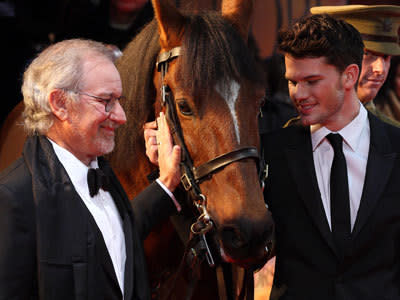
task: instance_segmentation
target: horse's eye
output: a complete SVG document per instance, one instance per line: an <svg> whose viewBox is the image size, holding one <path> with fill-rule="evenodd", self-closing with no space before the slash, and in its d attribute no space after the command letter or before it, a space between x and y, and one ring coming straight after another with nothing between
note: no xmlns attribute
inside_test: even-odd
<svg viewBox="0 0 400 300"><path fill-rule="evenodd" d="M177 100L177 104L180 112L184 115L189 116L193 114L193 113L189 105L186 101L187 100L182 99L181 100Z"/></svg>

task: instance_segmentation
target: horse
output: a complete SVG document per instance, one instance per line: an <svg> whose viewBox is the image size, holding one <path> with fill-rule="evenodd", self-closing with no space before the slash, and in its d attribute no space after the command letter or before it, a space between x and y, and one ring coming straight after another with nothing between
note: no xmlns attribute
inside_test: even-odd
<svg viewBox="0 0 400 300"><path fill-rule="evenodd" d="M167 1L152 0L155 17L125 48L122 56L117 62L117 67L121 75L123 90L127 100L122 104L129 122L117 132L115 151L108 157L126 191L131 199L146 186L157 168L146 158L143 134L143 127L146 122L154 120L161 111L165 112L175 143L182 147L182 185L175 194L184 208L178 217L157 227L145 242L150 278L154 288L154 298L160 297L165 298L168 293L175 299L187 297L180 287L189 285L194 299L208 298L235 299L243 296L245 271L241 268L252 270L264 264L269 250L273 227L270 214L265 205L259 178L259 141L257 117L265 90L262 71L247 46L249 23L254 0L223 0L220 12L183 13ZM179 258L185 255L185 245L191 241L190 236L197 236L202 242L204 254L198 276L194 276L197 283L196 290L190 283L193 274L185 272L177 273L178 266L186 263ZM216 278L228 281L224 291L218 290ZM223 265L217 274L207 264L212 265ZM251 292L246 292L248 300L252 298ZM189 250L194 251L197 247L192 245Z"/></svg>

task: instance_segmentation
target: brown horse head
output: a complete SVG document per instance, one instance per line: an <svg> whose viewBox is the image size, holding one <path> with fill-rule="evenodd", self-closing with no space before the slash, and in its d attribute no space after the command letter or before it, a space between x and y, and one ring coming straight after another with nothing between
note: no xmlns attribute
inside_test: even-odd
<svg viewBox="0 0 400 300"><path fill-rule="evenodd" d="M125 185L131 194L135 194L143 188L143 178L152 168L145 158L143 138L138 132L143 134L142 127L145 121L153 120L158 112L167 109L161 103L161 86L168 87L176 113L178 126L173 129L175 142L177 134L175 130L180 130L181 142L188 152L185 161L189 158L196 171L204 164L222 155L253 147L259 148L257 117L264 91L263 76L246 44L252 1L247 0L222 1L222 13L211 12L194 15L181 13L166 1L153 0L156 20L149 24L128 46L119 64L124 90L129 101L123 104L130 124L120 131L117 137L117 152L111 158L115 168L120 172L127 174ZM204 206L215 228L215 236L222 258L229 262L245 266L257 264L264 260L266 253L265 248L272 236L272 221L264 202L257 169L258 161L251 155L244 156L214 169L196 182L205 199ZM156 60L160 53L165 53L180 46L176 59L168 59L164 75L157 71ZM168 122L173 123L170 117Z"/></svg>

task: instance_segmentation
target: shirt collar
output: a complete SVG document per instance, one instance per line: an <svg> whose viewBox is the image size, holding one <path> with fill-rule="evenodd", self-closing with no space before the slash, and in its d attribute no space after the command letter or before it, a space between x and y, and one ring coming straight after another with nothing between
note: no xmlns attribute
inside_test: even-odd
<svg viewBox="0 0 400 300"><path fill-rule="evenodd" d="M89 167L87 166L77 158L73 154L50 139L48 138L52 145L56 155L59 160L66 170L74 186L87 186L87 174L89 168L98 168L98 163L97 158L90 163Z"/></svg>
<svg viewBox="0 0 400 300"><path fill-rule="evenodd" d="M348 124L336 133L340 134L347 145L355 152L360 142L362 132L367 123L368 115L366 110L360 101L360 109L358 115ZM313 152L322 143L324 139L331 131L325 127L318 124L310 125L311 136L312 142L312 146Z"/></svg>

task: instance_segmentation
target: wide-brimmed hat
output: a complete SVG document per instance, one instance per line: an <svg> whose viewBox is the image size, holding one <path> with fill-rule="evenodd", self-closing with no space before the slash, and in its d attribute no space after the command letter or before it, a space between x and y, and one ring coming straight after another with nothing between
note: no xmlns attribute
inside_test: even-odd
<svg viewBox="0 0 400 300"><path fill-rule="evenodd" d="M339 19L341 19L351 24L360 32L366 49L380 53L390 55L400 55L400 6L388 5L345 5L341 6L320 6L312 7L309 11L313 14L327 14Z"/></svg>

